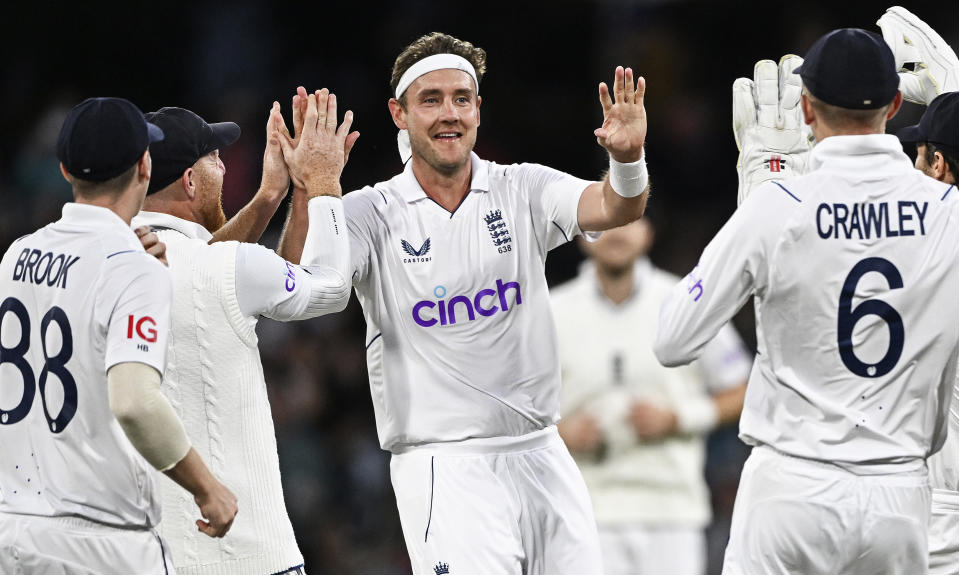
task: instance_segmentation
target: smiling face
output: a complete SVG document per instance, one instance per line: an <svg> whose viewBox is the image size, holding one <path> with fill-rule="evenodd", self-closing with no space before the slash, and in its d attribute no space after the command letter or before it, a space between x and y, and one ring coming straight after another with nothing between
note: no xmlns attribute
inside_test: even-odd
<svg viewBox="0 0 959 575"><path fill-rule="evenodd" d="M417 78L404 93L405 106L393 98L390 102L390 108L397 128L408 129L414 161L422 162L439 173L452 174L469 163L471 152L475 144L480 118L479 108L481 103L471 76L464 71L453 69L444 69L431 72Z"/></svg>

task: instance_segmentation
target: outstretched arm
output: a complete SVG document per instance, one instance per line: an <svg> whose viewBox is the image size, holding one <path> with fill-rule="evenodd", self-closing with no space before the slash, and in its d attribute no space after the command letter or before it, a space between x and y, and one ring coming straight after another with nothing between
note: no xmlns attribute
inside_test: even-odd
<svg viewBox="0 0 959 575"><path fill-rule="evenodd" d="M612 96L606 83L599 84L599 96L604 115L603 125L594 131L598 142L610 154L610 172L603 180L587 187L580 198L577 215L579 226L583 231L599 231L620 226L640 218L644 212L648 193L648 178L643 150L647 128L647 119L644 105L645 79L641 77L634 81L632 68L617 67Z"/></svg>

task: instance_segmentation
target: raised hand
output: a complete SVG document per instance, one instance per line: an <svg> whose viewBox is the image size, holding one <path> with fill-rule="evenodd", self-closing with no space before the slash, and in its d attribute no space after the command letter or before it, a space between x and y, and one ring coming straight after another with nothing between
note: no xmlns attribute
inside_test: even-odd
<svg viewBox="0 0 959 575"><path fill-rule="evenodd" d="M294 138L292 139L294 146L298 143L300 134L302 133L303 125L308 102L307 99L308 95L304 87L300 86L297 89L297 94L293 96L293 108ZM357 131L349 133L346 140L344 153L345 157L344 165L348 162L351 149L360 135Z"/></svg>
<svg viewBox="0 0 959 575"><path fill-rule="evenodd" d="M959 60L955 52L937 32L917 16L903 7L895 6L888 9L878 21L883 37L893 52L900 78L900 90L907 101L927 105L939 95L946 92L959 91ZM905 64L914 64L914 69L907 68Z"/></svg>
<svg viewBox="0 0 959 575"><path fill-rule="evenodd" d="M804 119L800 104L802 80L794 71L804 60L796 55L785 55L778 64L770 60L761 60L755 64L753 78L738 78L733 85L733 123L734 135L740 154L737 164L739 175L738 204L742 203L751 191L766 181L781 180L806 172L807 157L812 145L812 134Z"/></svg>
<svg viewBox="0 0 959 575"><path fill-rule="evenodd" d="M264 154L260 189L268 193L278 202L288 193L290 182L290 175L283 154L278 132L282 133L286 132L286 125L281 116L279 102L273 102L266 128L267 142Z"/></svg>
<svg viewBox="0 0 959 575"><path fill-rule="evenodd" d="M647 119L644 106L645 80L642 76L634 83L633 72L631 68L616 67L612 97L605 82L599 83L599 98L603 109L604 121L602 126L594 131L598 143L607 150L611 157L618 162L625 163L635 162L641 158L647 130Z"/></svg>

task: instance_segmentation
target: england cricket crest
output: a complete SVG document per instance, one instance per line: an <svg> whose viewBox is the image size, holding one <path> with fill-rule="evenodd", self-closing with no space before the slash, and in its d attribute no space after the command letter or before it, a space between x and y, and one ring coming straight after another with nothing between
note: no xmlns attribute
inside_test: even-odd
<svg viewBox="0 0 959 575"><path fill-rule="evenodd" d="M503 219L501 210L497 209L492 211L484 217L486 223L492 240L500 253L504 253L510 250L506 249L511 241L510 233L506 223Z"/></svg>

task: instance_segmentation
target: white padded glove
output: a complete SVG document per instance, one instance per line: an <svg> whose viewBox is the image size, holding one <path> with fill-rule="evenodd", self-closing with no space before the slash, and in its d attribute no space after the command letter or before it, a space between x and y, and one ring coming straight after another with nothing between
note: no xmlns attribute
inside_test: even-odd
<svg viewBox="0 0 959 575"><path fill-rule="evenodd" d="M893 52L900 78L900 89L904 99L916 103L927 105L937 96L946 92L959 91L959 59L953 50L936 31L915 15L903 7L895 6L888 9L877 22L881 29L883 37ZM915 64L915 70L906 69L905 64Z"/></svg>
<svg viewBox="0 0 959 575"><path fill-rule="evenodd" d="M742 203L750 192L764 182L771 180L781 180L803 174L806 170L808 154L812 146L812 132L805 123L800 104L802 80L794 71L804 60L796 55L785 55L778 64L770 60L758 61L754 68L754 79L738 78L733 85L733 130L740 153L737 168L739 175L739 187L737 205Z"/></svg>

